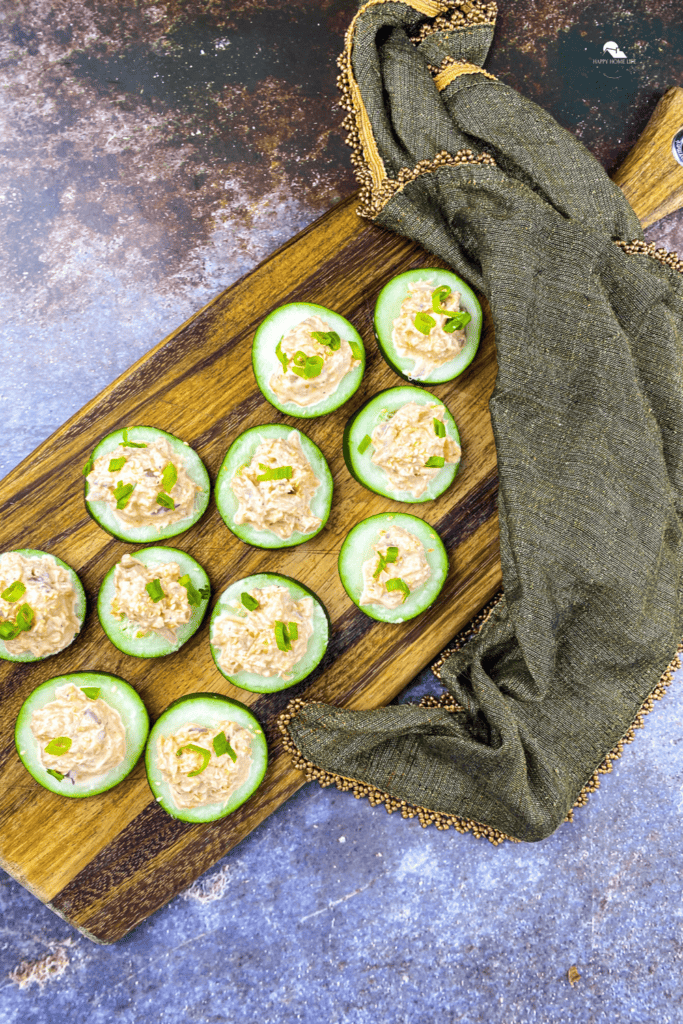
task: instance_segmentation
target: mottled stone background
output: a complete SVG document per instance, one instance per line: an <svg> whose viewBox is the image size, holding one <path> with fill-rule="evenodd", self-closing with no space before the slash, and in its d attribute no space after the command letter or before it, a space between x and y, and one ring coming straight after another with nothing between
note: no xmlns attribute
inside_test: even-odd
<svg viewBox="0 0 683 1024"><path fill-rule="evenodd" d="M0 884L0 1021L5 1022L168 1022L367 1022L521 1024L528 1022L672 1022L680 1019L682 934L683 701L678 680L600 791L569 825L538 846L492 848L469 837L426 830L336 792L306 787L204 879L115 947L96 948L4 875ZM4 475L80 406L209 299L355 188L336 103L335 59L355 5L347 0L256 0L241 3L5 0L0 5L0 178L4 231L0 232L2 350L0 475ZM683 81L683 33L679 0L591 3L562 0L502 0L489 69L552 112L612 171L634 143L664 90ZM683 218L676 214L650 229L648 237L683 252ZM618 68L594 65L606 40L615 40L634 63ZM426 672L412 692L437 686ZM571 985L567 973L574 964L581 977Z"/></svg>

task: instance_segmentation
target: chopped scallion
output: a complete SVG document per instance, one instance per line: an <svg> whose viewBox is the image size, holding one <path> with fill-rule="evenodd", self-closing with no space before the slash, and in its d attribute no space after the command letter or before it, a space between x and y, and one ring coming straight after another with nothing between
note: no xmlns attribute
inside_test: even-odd
<svg viewBox="0 0 683 1024"><path fill-rule="evenodd" d="M287 355L283 352L281 347L282 337L276 346L275 353L283 368L283 371L286 372L288 368L289 363L289 359Z"/></svg>
<svg viewBox="0 0 683 1024"><path fill-rule="evenodd" d="M433 456L429 458L425 464L425 467L430 468L442 468L445 463L445 458L442 456Z"/></svg>
<svg viewBox="0 0 683 1024"><path fill-rule="evenodd" d="M138 443L132 442L128 440L128 430L124 428L123 433L123 439L120 443L122 447L142 448L146 448L148 444L142 443Z"/></svg>
<svg viewBox="0 0 683 1024"><path fill-rule="evenodd" d="M249 593L243 592L241 595L241 603L246 609L250 611L256 611L259 607L259 602L254 599Z"/></svg>
<svg viewBox="0 0 683 1024"><path fill-rule="evenodd" d="M419 312L415 315L414 322L415 327L422 333L428 336L430 332L436 325L436 320L430 314L423 312Z"/></svg>
<svg viewBox="0 0 683 1024"><path fill-rule="evenodd" d="M398 556L398 547L394 546L389 546L386 555L379 553L379 557L377 569L373 575L373 578L377 580L381 572L385 570L387 565L396 561Z"/></svg>
<svg viewBox="0 0 683 1024"><path fill-rule="evenodd" d="M197 606L201 603L202 597L201 591L197 590L188 574L186 574L178 579L178 583L186 589L187 593L188 601L191 606Z"/></svg>
<svg viewBox="0 0 683 1024"><path fill-rule="evenodd" d="M237 754L226 737L224 732L222 730L213 738L212 743L213 749L217 757L228 754L233 762L236 762L237 758Z"/></svg>
<svg viewBox="0 0 683 1024"><path fill-rule="evenodd" d="M54 769L46 769L47 773L48 774L53 777L58 781L62 781L65 777L64 774Z"/></svg>
<svg viewBox="0 0 683 1024"><path fill-rule="evenodd" d="M167 509L171 510L175 510L175 502L173 498L168 494L162 491L157 494L156 499L157 504Z"/></svg>
<svg viewBox="0 0 683 1024"><path fill-rule="evenodd" d="M95 700L99 697L102 688L96 687L81 687L82 692L90 699Z"/></svg>
<svg viewBox="0 0 683 1024"><path fill-rule="evenodd" d="M192 777L201 774L207 767L210 761L211 756L211 752L207 749L197 745L190 743L179 748L176 753L176 757L181 757L184 752L188 751L197 754L202 757L202 765L197 769L187 773L187 777Z"/></svg>
<svg viewBox="0 0 683 1024"><path fill-rule="evenodd" d="M362 352L361 348L357 342L352 339L349 343L351 348L354 359L357 360L362 361Z"/></svg>
<svg viewBox="0 0 683 1024"><path fill-rule="evenodd" d="M125 457L119 457L121 458L111 459L108 468L109 472L116 472L120 470L127 461Z"/></svg>
<svg viewBox="0 0 683 1024"><path fill-rule="evenodd" d="M4 590L0 596L5 601L9 603L16 603L24 594L26 590L24 583L19 580L17 580Z"/></svg>
<svg viewBox="0 0 683 1024"><path fill-rule="evenodd" d="M92 471L94 464L93 458L89 458L83 468L82 473L84 476L88 476Z"/></svg>
<svg viewBox="0 0 683 1024"><path fill-rule="evenodd" d="M135 484L124 484L119 480L113 490L113 494L116 500L117 509L125 509L135 488Z"/></svg>
<svg viewBox="0 0 683 1024"><path fill-rule="evenodd" d="M288 622L288 633L290 641L294 641L298 640L298 624L294 622Z"/></svg>
<svg viewBox="0 0 683 1024"><path fill-rule="evenodd" d="M161 583L159 578L155 578L150 582L146 584L145 588L151 600L156 603L164 598L165 594L162 588Z"/></svg>
<svg viewBox="0 0 683 1024"><path fill-rule="evenodd" d="M161 485L163 491L170 492L177 481L178 476L176 466L170 461L164 468L162 472Z"/></svg>
<svg viewBox="0 0 683 1024"><path fill-rule="evenodd" d="M449 318L443 326L443 331L446 333L452 333L456 330L461 330L471 321L472 317L467 311L460 311Z"/></svg>
<svg viewBox="0 0 683 1024"><path fill-rule="evenodd" d="M371 444L372 442L371 436L366 434L363 438L359 444L357 449L360 454L363 454Z"/></svg>
<svg viewBox="0 0 683 1024"><path fill-rule="evenodd" d="M444 423L436 417L433 420L434 433L439 437L445 437L446 432Z"/></svg>
<svg viewBox="0 0 683 1024"><path fill-rule="evenodd" d="M70 749L72 745L72 738L65 736L60 736L50 740L46 747L44 748L46 753L56 756L61 756L67 753Z"/></svg>
<svg viewBox="0 0 683 1024"><path fill-rule="evenodd" d="M451 293L451 288L447 285L442 285L435 289L432 294L432 308L435 313L447 314L451 311L443 308L443 304Z"/></svg>
<svg viewBox="0 0 683 1024"><path fill-rule="evenodd" d="M312 338L319 342L319 344L327 346L333 351L339 350L341 343L340 337L337 332L333 331L326 332L316 331L310 332Z"/></svg>
<svg viewBox="0 0 683 1024"><path fill-rule="evenodd" d="M293 469L291 466L269 467L263 464L259 463L259 468L263 471L262 475L256 477L256 482L263 482L272 480L291 479L293 474Z"/></svg>
<svg viewBox="0 0 683 1024"><path fill-rule="evenodd" d="M321 356L307 356L303 351L297 351L294 356L292 372L305 379L311 379L316 377L321 373L324 364Z"/></svg>
<svg viewBox="0 0 683 1024"><path fill-rule="evenodd" d="M410 594L410 590L406 583L401 578L394 578L387 581L385 585L388 592L397 591L401 591L403 594L403 604Z"/></svg>
<svg viewBox="0 0 683 1024"><path fill-rule="evenodd" d="M279 650L286 652L290 651L292 646L289 637L286 624L279 620L274 623L274 629L276 641Z"/></svg>

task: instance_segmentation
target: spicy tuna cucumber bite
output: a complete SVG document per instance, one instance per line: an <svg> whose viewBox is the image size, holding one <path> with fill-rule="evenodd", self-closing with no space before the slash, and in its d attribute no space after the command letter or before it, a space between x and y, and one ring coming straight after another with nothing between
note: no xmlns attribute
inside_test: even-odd
<svg viewBox="0 0 683 1024"><path fill-rule="evenodd" d="M219 819L234 811L246 801L260 785L266 770L268 758L267 743L259 722L244 704L214 693L194 693L176 700L161 715L150 732L146 753L146 768L149 785L159 805L172 817L191 822L207 822Z"/></svg>
<svg viewBox="0 0 683 1024"><path fill-rule="evenodd" d="M323 659L329 639L329 618L323 604L312 591L291 578L277 574L261 573L234 582L221 594L212 614L210 630L211 651L218 669L232 684L256 692L273 692L293 685L308 676Z"/></svg>
<svg viewBox="0 0 683 1024"><path fill-rule="evenodd" d="M87 797L106 791L117 785L131 772L144 748L149 726L148 712L136 691L123 679L109 674L93 672L76 672L47 680L30 694L19 712L15 732L15 742L19 756L29 773L45 788L66 797Z"/></svg>
<svg viewBox="0 0 683 1024"><path fill-rule="evenodd" d="M265 398L278 410L292 416L307 418L324 415L339 407L351 397L361 383L365 366L365 349L360 335L344 317L320 305L309 303L290 303L275 310L262 322L255 334L252 349L252 362L257 383Z"/></svg>
<svg viewBox="0 0 683 1024"><path fill-rule="evenodd" d="M474 293L466 283L450 271L430 268L407 271L389 281L379 294L374 312L374 327L380 349L386 361L402 378L426 384L436 384L454 379L470 364L478 348L482 324L482 309Z"/></svg>
<svg viewBox="0 0 683 1024"><path fill-rule="evenodd" d="M144 426L136 426L110 433L97 444L84 468L86 509L103 529L117 538L134 543L149 543L175 536L190 528L204 513L209 501L210 483L207 471L198 455L186 442L160 429Z"/></svg>
<svg viewBox="0 0 683 1024"><path fill-rule="evenodd" d="M402 502L423 502L435 499L449 487L456 475L461 457L460 438L454 419L445 405L430 393L418 388L404 386L387 390L374 396L350 419L344 431L343 454L349 472L360 483L377 494Z"/></svg>
<svg viewBox="0 0 683 1024"><path fill-rule="evenodd" d="M444 585L448 571L448 555L437 532L420 518L407 514L391 513L373 516L360 522L349 532L340 549L338 568L341 581L348 595L365 614L380 621L400 623L421 614L433 603Z"/></svg>
<svg viewBox="0 0 683 1024"><path fill-rule="evenodd" d="M217 477L215 492L218 509L228 528L243 541L253 546L264 548L283 548L300 544L317 535L324 527L329 515L333 491L332 477L322 452L300 431L278 424L266 424L249 429L239 436L230 447Z"/></svg>
<svg viewBox="0 0 683 1024"><path fill-rule="evenodd" d="M0 554L0 658L17 662L29 662L41 660L59 652L71 644L80 631L85 617L86 600L82 585L75 571L59 558L43 551L31 549L21 549Z"/></svg>
<svg viewBox="0 0 683 1024"><path fill-rule="evenodd" d="M205 570L187 553L169 547L155 546L124 555L109 571L103 580L98 599L98 614L103 628L114 645L124 653L142 658L163 656L175 652L197 631L207 609L210 597L210 583Z"/></svg>

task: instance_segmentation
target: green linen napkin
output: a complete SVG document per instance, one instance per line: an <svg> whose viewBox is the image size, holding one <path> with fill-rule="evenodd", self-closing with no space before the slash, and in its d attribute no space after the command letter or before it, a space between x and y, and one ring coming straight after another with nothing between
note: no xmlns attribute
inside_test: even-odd
<svg viewBox="0 0 683 1024"><path fill-rule="evenodd" d="M493 35L494 6L477 2L372 0L361 7L350 28L342 68L343 90L363 193L362 211L379 225L417 240L487 296L494 321L499 373L490 405L498 458L502 574L505 594L478 635L442 665L442 680L463 711L403 704L364 713L298 701L283 721L300 766L398 807L409 805L425 819L475 828L497 841L503 835L533 842L550 835L567 816L605 756L618 745L663 678L683 631L681 518L683 486L683 264L643 242L639 223L623 195L589 153L544 111L480 68Z"/></svg>

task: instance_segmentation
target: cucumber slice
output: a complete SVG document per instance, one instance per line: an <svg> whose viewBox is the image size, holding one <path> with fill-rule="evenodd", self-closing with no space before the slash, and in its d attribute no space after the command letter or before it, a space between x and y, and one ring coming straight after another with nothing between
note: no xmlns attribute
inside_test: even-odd
<svg viewBox="0 0 683 1024"><path fill-rule="evenodd" d="M173 702L161 715L150 732L145 759L149 785L159 805L172 817L189 822L206 822L216 820L230 814L245 802L260 785L266 770L268 758L267 743L259 722L245 705L216 693L195 693L183 697ZM232 793L226 803L213 803L194 808L180 808L175 804L168 785L163 779L157 768L157 740L160 735L171 735L186 723L191 722L210 727L226 720L233 722L252 732L251 750L252 762L248 777L242 785Z"/></svg>
<svg viewBox="0 0 683 1024"><path fill-rule="evenodd" d="M286 414L300 418L311 418L327 414L342 405L355 393L361 382L365 367L365 349L360 335L344 317L320 305L309 303L291 303L278 308L267 316L255 333L252 351L252 362L257 384L265 398L277 409ZM308 406L301 406L291 402L283 402L272 390L269 382L274 373L280 372L282 368L276 353L276 346L286 332L309 317L318 314L343 339L358 346L361 364L343 377L334 393L324 400Z"/></svg>
<svg viewBox="0 0 683 1024"><path fill-rule="evenodd" d="M377 514L358 523L348 534L341 547L338 562L339 577L347 593L358 607L368 616L379 621L398 623L411 619L425 611L434 601L443 587L448 571L448 556L444 545L436 531L423 520L408 514ZM372 547L381 531L391 525L401 527L415 536L424 545L427 561L431 570L431 578L423 585L415 589L406 599L404 603L393 609L385 608L378 604L361 605L360 600L364 587L362 573L362 564L373 555Z"/></svg>
<svg viewBox="0 0 683 1024"><path fill-rule="evenodd" d="M56 555L50 555L55 559L56 563L68 571L76 594L76 603L75 612L80 624L79 629L71 640L62 647L48 655L36 656L29 652L18 654L11 654L7 649L5 642L0 639L0 658L14 662L32 662L42 660L55 654L69 646L78 636L84 620L86 611L86 599L82 584L75 571ZM34 549L15 549L18 554L28 558L39 558L50 553Z"/></svg>
<svg viewBox="0 0 683 1024"><path fill-rule="evenodd" d="M19 757L30 774L45 788L62 796L81 798L104 792L119 784L133 769L144 747L149 728L149 720L146 708L138 694L125 680L113 675L95 672L77 672L49 679L34 690L23 704L18 716L15 731L15 742ZM74 784L68 779L59 780L47 773L40 760L37 742L30 728L31 717L34 711L43 707L55 699L56 688L71 683L79 688L92 687L100 690L99 697L119 712L124 724L126 736L126 751L124 762L97 778Z"/></svg>
<svg viewBox="0 0 683 1024"><path fill-rule="evenodd" d="M453 481L459 468L459 462L447 464L435 475L422 495L417 498L408 492L391 490L384 469L371 461L375 446L364 441L382 419L405 404L412 402L428 405L437 404L443 407L443 418L447 436L460 444L460 436L454 420L448 408L431 393L414 387L402 386L381 392L369 400L347 423L343 438L343 454L348 470L357 481L370 490L385 497L402 502L419 503L435 499L447 489Z"/></svg>
<svg viewBox="0 0 683 1024"><path fill-rule="evenodd" d="M300 583L288 577L276 574L262 573L249 576L233 583L221 594L212 614L210 627L211 651L218 670L233 684L250 691L264 693L278 691L292 686L309 675L321 661L327 648L330 630L328 613L317 595ZM234 611L233 602L240 602L242 593L252 588L262 588L273 585L287 587L293 599L297 601L306 596L312 597L314 601L313 630L305 655L292 668L292 678L286 679L279 675L265 676L243 670L229 676L218 664L219 648L214 646L213 639L216 619L223 611Z"/></svg>
<svg viewBox="0 0 683 1024"><path fill-rule="evenodd" d="M200 603L192 607L191 620L177 628L175 644L155 632L143 637L137 637L138 628L130 625L127 619L121 619L111 613L111 604L115 595L114 576L116 565L111 568L104 578L98 597L98 614L102 627L113 644L123 653L141 658L159 657L176 652L199 628L210 600L210 583L206 572L198 562L185 552L169 547L160 546L147 548L131 553L134 558L147 566L173 562L179 564L181 577L187 574L196 590L201 591L207 596L200 595Z"/></svg>
<svg viewBox="0 0 683 1024"><path fill-rule="evenodd" d="M294 428L277 424L267 424L251 428L238 436L229 449L218 474L215 487L215 496L219 512L229 529L245 543L262 548L283 548L301 544L315 536L323 529L328 519L332 501L333 481L326 461L320 449L301 431L297 431L302 449L320 483L311 501L311 512L322 521L320 527L311 533L295 532L286 540L269 530L260 530L250 524L235 524L234 519L239 504L231 486L232 480L239 467L250 463L256 449L266 438L287 438Z"/></svg>
<svg viewBox="0 0 683 1024"><path fill-rule="evenodd" d="M428 385L450 381L463 372L473 359L479 346L483 318L481 306L475 294L465 282L450 271L433 268L426 268L408 271L392 279L384 286L377 299L374 315L374 328L379 347L386 361L394 371L406 380ZM470 313L472 319L465 327L466 344L458 355L424 377L416 378L411 372L415 364L413 359L399 354L392 339L393 321L399 316L401 306L407 295L409 285L418 280L429 280L433 289L441 285L448 285L453 292L460 291L460 308Z"/></svg>
<svg viewBox="0 0 683 1024"><path fill-rule="evenodd" d="M193 513L179 521L157 528L156 524L142 527L130 527L120 521L110 506L103 500L89 501L87 479L85 483L85 508L100 527L116 538L133 543L153 543L176 536L190 528L205 512L210 498L210 481L206 468L197 453L185 442L170 433L157 428L145 426L129 427L127 433L129 441L140 443L149 443L162 438L166 440L174 451L183 461L187 475L201 489L196 492ZM116 448L123 440L123 430L117 430L104 437L95 448L90 457L92 461Z"/></svg>

